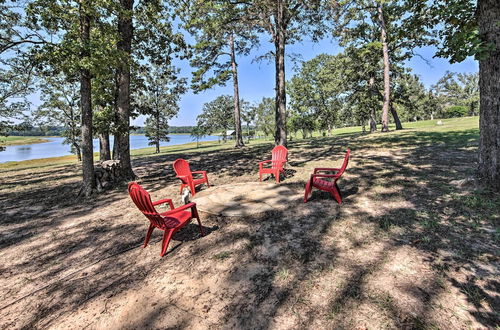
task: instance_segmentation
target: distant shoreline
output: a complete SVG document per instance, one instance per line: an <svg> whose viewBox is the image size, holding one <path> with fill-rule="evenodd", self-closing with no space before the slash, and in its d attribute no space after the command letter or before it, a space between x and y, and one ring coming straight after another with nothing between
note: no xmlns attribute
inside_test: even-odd
<svg viewBox="0 0 500 330"><path fill-rule="evenodd" d="M64 138L61 136L10 136L5 139L0 138L0 146L3 147L21 145L26 145L42 143L50 142L49 138ZM168 135L191 135L188 133L171 133ZM140 136L144 136L145 134L133 133L129 135Z"/></svg>
<svg viewBox="0 0 500 330"><path fill-rule="evenodd" d="M0 146L4 147L9 146L23 145L34 144L50 142L49 137L47 136L42 137L30 136L10 136L5 139L6 138L0 138Z"/></svg>

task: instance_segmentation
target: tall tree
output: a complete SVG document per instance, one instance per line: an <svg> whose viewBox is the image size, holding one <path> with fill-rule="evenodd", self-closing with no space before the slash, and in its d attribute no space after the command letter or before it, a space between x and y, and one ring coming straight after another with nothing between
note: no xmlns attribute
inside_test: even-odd
<svg viewBox="0 0 500 330"><path fill-rule="evenodd" d="M268 97L263 97L260 103L254 106L254 108L256 115L256 129L262 132L266 136L272 136L275 130L276 125L275 124L275 110L276 108L275 103L275 99Z"/></svg>
<svg viewBox="0 0 500 330"><path fill-rule="evenodd" d="M421 25L433 29L438 25L438 56L449 58L451 62L459 62L470 56L474 56L479 62L480 118L479 164L478 168L479 176L484 179L485 183L500 192L500 98L500 88L500 2L496 0L436 0L431 3L423 2L429 6L428 10L432 15L432 19ZM422 3L421 1L411 0L415 3Z"/></svg>
<svg viewBox="0 0 500 330"><path fill-rule="evenodd" d="M133 8L134 0L119 0L120 6L118 13L118 30L119 40L117 44L117 49L120 53L122 59L117 68L116 73L116 127L114 139L113 154L113 159L120 160L122 172L122 179L132 179L136 178L131 165L130 152L130 118L131 114L130 99L130 87L131 77L130 73L132 60L131 56L132 50L133 28Z"/></svg>
<svg viewBox="0 0 500 330"><path fill-rule="evenodd" d="M383 62L384 72L383 76L384 78L383 106L382 109L382 132L386 132L389 131L389 126L388 115L390 103L391 90L390 75L390 65L388 45L386 27L384 15L384 5L383 1L377 1L378 22L380 26L380 38L382 45Z"/></svg>
<svg viewBox="0 0 500 330"><path fill-rule="evenodd" d="M190 6L181 6L180 10L183 14L186 29L195 37L196 43L193 48L194 56L191 61L191 65L197 69L193 74L192 87L196 92L210 88L216 85L225 85L230 78L233 82L234 118L235 124L236 148L244 147L241 128L241 109L239 92L237 56L248 55L250 51L258 42L258 38L246 20L244 13L244 8L243 4L213 0L207 1L195 0L186 3Z"/></svg>
<svg viewBox="0 0 500 330"><path fill-rule="evenodd" d="M289 87L288 92L291 100L290 104L293 111L300 121L301 115L312 115L318 120L319 128L326 130L330 136L339 116L341 110L345 88L345 78L344 74L345 62L345 56L342 54L334 55L321 54L309 61L303 63L300 69L289 82ZM310 122L306 126L311 128Z"/></svg>
<svg viewBox="0 0 500 330"><path fill-rule="evenodd" d="M391 105L391 80L393 76L392 68L415 55L415 49L430 42L429 35L423 25L428 18L425 3L415 1L399 0L390 1L380 0L340 0L342 14L333 33L340 37L341 44L359 48L363 46L378 47L381 60L381 66L383 74L382 131L388 131L388 114L390 110L398 129L402 128L396 111Z"/></svg>
<svg viewBox="0 0 500 330"><path fill-rule="evenodd" d="M477 10L479 30L479 35L484 44L489 49L479 59L480 89L481 96L480 103L480 133L479 156L479 173L495 190L500 191L500 79L500 2L496 0L479 0Z"/></svg>
<svg viewBox="0 0 500 330"><path fill-rule="evenodd" d="M233 100L231 95L221 95L212 101L208 102L203 105L202 113L197 118L197 127L196 133L206 135L217 133L221 133L225 142L227 137L226 132L232 127L233 123L231 119L231 115L233 108Z"/></svg>
<svg viewBox="0 0 500 330"><path fill-rule="evenodd" d="M330 2L325 2L314 0L250 0L247 9L252 21L257 26L263 31L269 34L274 45L274 52L272 53L275 63L276 94L275 101L275 145L287 145L286 118L286 104L285 49L287 44L292 44L301 40L304 36L308 35L315 39L324 33L325 25L325 4Z"/></svg>
<svg viewBox="0 0 500 330"><path fill-rule="evenodd" d="M185 91L186 79L178 77L179 70L172 66L154 66L151 70L144 72L144 85L134 97L138 108L141 113L149 115L145 123L145 133L149 140L149 145L154 145L156 149L156 153L160 153L160 141L169 141L168 132L168 121L179 112L178 102L181 96Z"/></svg>
<svg viewBox="0 0 500 330"><path fill-rule="evenodd" d="M80 74L80 95L81 117L81 124L82 140L81 138L83 180L82 193L86 196L90 196L95 188L94 166L93 159L93 144L92 121L91 83L91 73L89 68L84 65L79 68ZM91 26L90 0L80 0L79 7L80 31L80 35L81 49L80 54L83 64L90 59L90 32Z"/></svg>
<svg viewBox="0 0 500 330"><path fill-rule="evenodd" d="M32 46L29 55L41 75L48 76L62 73L67 77L79 76L82 139L81 143L83 180L81 193L87 196L93 194L95 186L93 158L92 87L92 78L98 75L103 65L107 65L116 54L112 52L115 36L97 32L101 25L106 21L110 12L107 1L96 1L83 0L58 2L49 0L31 0L26 8L29 27L51 41Z"/></svg>

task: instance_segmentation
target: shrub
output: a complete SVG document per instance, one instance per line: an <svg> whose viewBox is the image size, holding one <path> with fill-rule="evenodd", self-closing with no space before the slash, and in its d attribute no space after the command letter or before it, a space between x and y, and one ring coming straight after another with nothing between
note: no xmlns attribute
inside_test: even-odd
<svg viewBox="0 0 500 330"><path fill-rule="evenodd" d="M459 117L463 117L468 115L468 108L464 106L451 106L445 109L445 113L447 118Z"/></svg>

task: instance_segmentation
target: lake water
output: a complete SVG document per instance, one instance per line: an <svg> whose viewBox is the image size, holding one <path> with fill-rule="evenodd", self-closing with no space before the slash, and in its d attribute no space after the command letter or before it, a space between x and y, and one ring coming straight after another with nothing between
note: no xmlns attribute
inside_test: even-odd
<svg viewBox="0 0 500 330"><path fill-rule="evenodd" d="M69 145L62 143L65 138L57 137L52 138L46 138L49 142L25 145L7 146L5 150L0 152L0 163L12 161L20 161L43 158L57 157L69 155L71 154ZM161 142L160 146L176 145L194 142L192 137L189 135L170 135L170 142ZM143 135L131 135L130 138L131 149L137 149L151 147L149 146L147 137ZM218 141L218 136L207 136L199 140L202 141ZM94 151L99 151L99 143L98 139L94 139ZM110 137L112 149L113 137Z"/></svg>

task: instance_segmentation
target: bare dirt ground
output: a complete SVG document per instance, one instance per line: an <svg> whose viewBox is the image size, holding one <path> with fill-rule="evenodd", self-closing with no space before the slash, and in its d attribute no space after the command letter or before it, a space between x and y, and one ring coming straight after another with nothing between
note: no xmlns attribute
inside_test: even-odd
<svg viewBox="0 0 500 330"><path fill-rule="evenodd" d="M181 328L204 329L234 328L249 329L435 329L494 329L500 325L499 228L500 197L479 189L467 180L474 172L477 147L477 130L427 133L414 131L366 136L351 135L295 141L290 144L288 175L282 183L302 195L305 182L314 167L338 167L347 148L352 148L352 159L340 184L345 202L339 207L329 194L314 190L310 202L290 204L287 209L244 218L201 215L207 235L200 238L193 222L175 235L164 258L159 258L161 231L155 232L148 248L141 248L148 221L133 205L124 186L88 200L75 198L79 188L79 166L73 165L3 171L0 175L0 328L114 329ZM140 182L157 199L170 197L179 206L178 183L174 178L171 162L178 157L189 159L194 170L207 170L212 184L259 181L257 161L269 158L271 144L260 144L242 149L165 155L133 159L133 165Z"/></svg>

